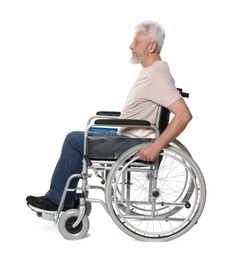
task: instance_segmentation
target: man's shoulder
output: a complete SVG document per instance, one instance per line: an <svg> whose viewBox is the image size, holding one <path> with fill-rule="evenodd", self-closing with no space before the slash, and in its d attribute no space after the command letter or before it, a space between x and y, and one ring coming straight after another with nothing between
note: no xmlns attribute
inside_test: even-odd
<svg viewBox="0 0 246 260"><path fill-rule="evenodd" d="M149 70L149 75L152 77L164 76L166 77L170 75L170 71L168 63L165 61L157 61L159 62L155 62L152 67L150 71Z"/></svg>
<svg viewBox="0 0 246 260"><path fill-rule="evenodd" d="M157 61L153 63L153 69L159 69L157 68L162 69L169 69L169 66L167 61L161 60L159 61Z"/></svg>

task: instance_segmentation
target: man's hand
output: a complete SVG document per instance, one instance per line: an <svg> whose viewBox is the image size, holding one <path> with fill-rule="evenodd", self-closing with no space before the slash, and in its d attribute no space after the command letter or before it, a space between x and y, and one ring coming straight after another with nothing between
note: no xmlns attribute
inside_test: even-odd
<svg viewBox="0 0 246 260"><path fill-rule="evenodd" d="M163 147L159 147L156 143L152 143L142 148L136 155L139 156L139 159L145 161L154 161L156 159L160 152L162 148Z"/></svg>

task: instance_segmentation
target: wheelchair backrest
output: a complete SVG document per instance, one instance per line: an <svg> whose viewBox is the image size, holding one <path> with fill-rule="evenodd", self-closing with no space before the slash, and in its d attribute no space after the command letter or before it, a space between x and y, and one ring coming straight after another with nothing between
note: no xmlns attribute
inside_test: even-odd
<svg viewBox="0 0 246 260"><path fill-rule="evenodd" d="M156 119L157 124L158 125L156 125L159 130L160 134L161 133L164 131L168 124L170 119L170 112L166 107L160 106L157 114L157 121Z"/></svg>
<svg viewBox="0 0 246 260"><path fill-rule="evenodd" d="M156 119L157 124L158 125L156 125L159 130L160 134L161 133L164 131L168 124L170 119L170 112L166 107L160 106L157 115L157 121ZM179 88L177 88L179 91L182 97L184 97L188 98L189 96L189 94L185 92L181 91L183 90Z"/></svg>

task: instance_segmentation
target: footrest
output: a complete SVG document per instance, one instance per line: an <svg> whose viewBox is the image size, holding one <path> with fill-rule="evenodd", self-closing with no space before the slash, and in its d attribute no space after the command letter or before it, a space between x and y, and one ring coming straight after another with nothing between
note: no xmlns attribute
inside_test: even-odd
<svg viewBox="0 0 246 260"><path fill-rule="evenodd" d="M50 221L54 221L55 219L55 214L51 214L42 212L36 212L37 216L46 220Z"/></svg>

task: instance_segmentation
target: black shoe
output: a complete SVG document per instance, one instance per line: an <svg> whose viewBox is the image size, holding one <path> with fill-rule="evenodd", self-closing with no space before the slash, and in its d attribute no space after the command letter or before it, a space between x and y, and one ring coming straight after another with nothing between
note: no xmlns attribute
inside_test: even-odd
<svg viewBox="0 0 246 260"><path fill-rule="evenodd" d="M50 199L45 196L36 197L32 196L28 196L26 199L27 205L34 211L38 213L47 213L52 214L56 213L58 209L58 205L52 202ZM70 209L65 207L64 206L63 211Z"/></svg>
<svg viewBox="0 0 246 260"><path fill-rule="evenodd" d="M46 197L44 196L39 196L41 197L34 196L27 196L26 199L27 204L30 203L34 198L34 200L39 199L43 198L42 197Z"/></svg>

